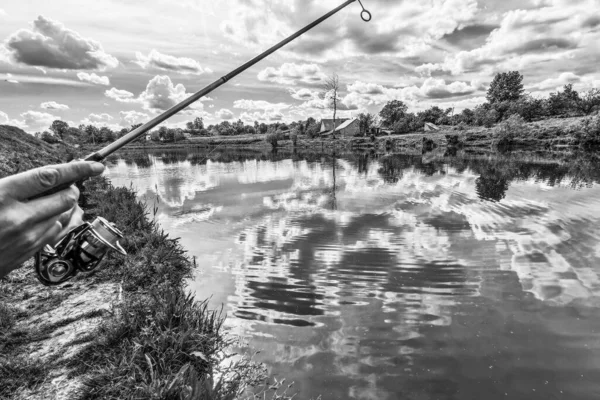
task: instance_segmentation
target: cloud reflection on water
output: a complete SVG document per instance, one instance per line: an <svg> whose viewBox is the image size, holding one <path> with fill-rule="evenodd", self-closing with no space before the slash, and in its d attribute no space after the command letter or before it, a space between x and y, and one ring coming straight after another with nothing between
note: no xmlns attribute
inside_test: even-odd
<svg viewBox="0 0 600 400"><path fill-rule="evenodd" d="M459 160L441 163L425 163L420 157L390 156L370 161L351 158L316 162L308 160L213 162L192 163L189 156L166 162L151 155L151 168L139 168L120 162L108 169L114 184L133 184L143 193L161 198L161 217L177 234L194 241L221 241L221 246L190 248L199 258L200 268L230 280L223 293L234 332L250 337L254 346L264 347L264 359L279 371L297 377L306 391L331 389L332 398L387 398L401 381L408 396L414 394L419 382L435 386L451 398L466 377L457 375L452 363L477 355L467 348L455 348L466 334L474 343L505 340L498 333L511 319L472 318L483 310L503 314L515 298L524 308L543 300L544 307L597 302L598 296L600 188L592 183L583 190L571 190L577 179L563 173L562 178L546 177L547 169L511 164L509 173L497 165ZM544 329L549 320L534 326L541 342L558 340ZM490 325L467 333L458 328L464 324L474 326L484 320ZM513 310L513 318L526 320L527 313ZM435 340L446 345L436 356ZM561 340L582 340L566 334ZM213 284L202 290L219 291ZM503 351L514 359L512 348ZM492 348L485 347L481 354L489 354Z"/></svg>

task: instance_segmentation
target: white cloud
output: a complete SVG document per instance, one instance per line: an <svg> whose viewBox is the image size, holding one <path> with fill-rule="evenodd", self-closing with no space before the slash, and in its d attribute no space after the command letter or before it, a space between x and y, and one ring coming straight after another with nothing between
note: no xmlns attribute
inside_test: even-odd
<svg viewBox="0 0 600 400"><path fill-rule="evenodd" d="M145 110L166 110L190 96L191 94L186 92L186 90L183 84L174 85L169 77L169 76L164 75L162 76L156 76L148 82L146 89L140 94L139 99ZM189 107L198 110L202 110L203 106L201 102L197 102Z"/></svg>
<svg viewBox="0 0 600 400"><path fill-rule="evenodd" d="M404 56L414 56L430 49L432 43L474 19L478 12L477 0L435 0L416 2L381 0L372 0L368 5L376 15L367 26L357 15L358 4L353 5L324 24L304 35L301 41L294 42L282 50L282 54L299 59L325 60L330 59L344 59L348 57L381 54ZM338 4L332 1L311 1L307 2L278 0L270 2L266 10L252 1L244 0L231 0L229 20L221 24L221 30L229 39L243 46L254 48L263 48L287 36L329 11Z"/></svg>
<svg viewBox="0 0 600 400"><path fill-rule="evenodd" d="M253 100L242 99L234 101L233 107L248 110L280 110L285 109L291 107L285 103L271 103L267 101L261 100L257 100L259 101Z"/></svg>
<svg viewBox="0 0 600 400"><path fill-rule="evenodd" d="M586 27L585 22L589 16L590 10L598 8L597 0L583 0L575 2L565 2L553 1L540 8L511 10L504 14L498 28L491 32L484 45L477 48L448 55L442 63L432 64L425 64L417 68L417 72L427 73L436 70L448 71L455 75L471 71L476 71L486 67L492 72L499 70L520 69L544 62L571 59L576 54L586 54L585 49L580 48L584 45L589 47L588 53L598 51L595 43L585 43L585 38L589 40L590 34L595 28L591 26Z"/></svg>
<svg viewBox="0 0 600 400"><path fill-rule="evenodd" d="M299 82L306 84L323 84L327 76L323 73L318 65L314 64L306 64L284 63L278 68L269 67L259 72L257 76L259 80L273 82L286 85L294 85Z"/></svg>
<svg viewBox="0 0 600 400"><path fill-rule="evenodd" d="M307 101L319 98L319 92L310 90L311 89L303 88L297 90L290 88L289 90L291 97L297 100L306 101Z"/></svg>
<svg viewBox="0 0 600 400"><path fill-rule="evenodd" d="M130 92L125 90L121 90L114 87L110 89L105 91L105 96L117 101L120 102L127 103L136 102L138 101L134 98L134 94Z"/></svg>
<svg viewBox="0 0 600 400"><path fill-rule="evenodd" d="M222 109L216 112L215 111L215 116L220 119L225 120L229 120L233 119L234 115L233 112L227 109Z"/></svg>
<svg viewBox="0 0 600 400"><path fill-rule="evenodd" d="M475 81L468 83L457 81L452 82L448 84L444 79L428 78L420 86L414 85L401 88L392 88L377 84L358 81L348 86L348 94L342 98L342 103L349 108L354 107L363 110L370 106L380 106L392 100L401 100L407 104L410 108L419 109L424 105L419 102L424 99L445 99L464 96L473 94L482 89L481 85Z"/></svg>
<svg viewBox="0 0 600 400"><path fill-rule="evenodd" d="M0 17L3 17L7 15L6 11L0 8Z"/></svg>
<svg viewBox="0 0 600 400"><path fill-rule="evenodd" d="M30 110L20 114L21 120L10 121L23 129L27 129L31 131L37 131L41 130L48 129L54 120L59 119L59 117L53 115L48 113L35 111Z"/></svg>
<svg viewBox="0 0 600 400"><path fill-rule="evenodd" d="M133 125L141 122L145 122L149 117L147 113L139 112L134 110L130 110L132 111L122 111L119 113L121 118L121 123L123 123L129 125Z"/></svg>
<svg viewBox="0 0 600 400"><path fill-rule="evenodd" d="M136 103L141 105L145 110L155 112L166 110L189 97L191 93L186 92L185 86L181 84L174 85L169 76L163 75L157 75L149 81L144 91L137 97L132 93L128 91L115 88L105 91L105 96L123 103ZM186 112L202 111L204 106L200 100L189 106ZM211 101L212 99L208 98L204 101Z"/></svg>
<svg viewBox="0 0 600 400"><path fill-rule="evenodd" d="M54 101L49 101L51 102L47 102L41 103L40 107L44 109L53 110L68 110L69 106L67 105L58 103Z"/></svg>
<svg viewBox="0 0 600 400"><path fill-rule="evenodd" d="M271 103L267 101L257 100L259 101L242 99L234 102L233 107L236 108L247 110L240 115L240 119L247 121L281 121L284 117L283 110L288 110L291 106L285 103Z"/></svg>
<svg viewBox="0 0 600 400"><path fill-rule="evenodd" d="M59 86L68 86L83 87L88 86L90 84L79 81L71 79L67 79L58 77L45 76L27 75L15 74L17 75L12 75L9 73L7 74L0 74L0 80L5 80L10 83L30 83L48 85Z"/></svg>
<svg viewBox="0 0 600 400"><path fill-rule="evenodd" d="M5 113L1 111L0 112L0 124L6 124L9 120L8 115Z"/></svg>
<svg viewBox="0 0 600 400"><path fill-rule="evenodd" d="M562 88L565 85L571 83L576 83L581 81L583 79L579 76L578 76L571 72L566 72L561 74L556 78L550 78L543 81L534 86L536 89L543 90L547 90L549 89L554 90Z"/></svg>
<svg viewBox="0 0 600 400"><path fill-rule="evenodd" d="M160 53L153 48L147 56L145 56L140 52L136 52L136 57L137 59L136 64L140 65L143 69L154 68L172 72L176 72L184 74L194 74L199 75L207 73L212 73L211 69L206 67L202 67L198 62L190 58L182 57L176 57Z"/></svg>
<svg viewBox="0 0 600 400"><path fill-rule="evenodd" d="M33 22L33 30L22 29L12 34L5 42L6 48L15 62L32 66L62 69L95 69L102 70L108 68L115 68L118 64L118 60L104 51L102 45L98 42L81 36L76 32L66 28L62 23L41 16Z"/></svg>
<svg viewBox="0 0 600 400"><path fill-rule="evenodd" d="M446 84L445 79L427 78L420 89L420 93L423 97L430 98L444 98L468 95L473 93L482 88L481 85L476 82L467 83L458 81L451 82L450 84Z"/></svg>
<svg viewBox="0 0 600 400"><path fill-rule="evenodd" d="M88 116L88 120L97 122L108 121L112 120L113 118L112 116L106 113L98 114L93 113Z"/></svg>
<svg viewBox="0 0 600 400"><path fill-rule="evenodd" d="M82 81L92 83L92 84L108 86L110 83L109 78L106 76L101 76L94 74L96 73L91 73L91 74L83 72L78 72L77 75L78 79Z"/></svg>

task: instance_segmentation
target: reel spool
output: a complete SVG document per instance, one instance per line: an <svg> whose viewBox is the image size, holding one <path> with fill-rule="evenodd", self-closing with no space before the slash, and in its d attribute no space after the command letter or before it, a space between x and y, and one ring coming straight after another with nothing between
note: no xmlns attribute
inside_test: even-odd
<svg viewBox="0 0 600 400"><path fill-rule="evenodd" d="M112 249L124 255L127 254L117 240L124 238L122 232L104 218L98 217L91 223L87 222L74 229L54 247L47 245L42 250L36 254L35 267L38 279L43 284L47 286L59 285L73 278L79 271L88 272L92 271L98 267L104 257Z"/></svg>

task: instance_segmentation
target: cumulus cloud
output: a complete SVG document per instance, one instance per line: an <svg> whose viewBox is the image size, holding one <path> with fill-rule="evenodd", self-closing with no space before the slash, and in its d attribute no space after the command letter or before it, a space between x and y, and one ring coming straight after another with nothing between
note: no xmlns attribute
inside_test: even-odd
<svg viewBox="0 0 600 400"><path fill-rule="evenodd" d="M497 29L493 30L483 46L470 50L448 55L443 62L423 65L417 68L417 72L429 72L435 70L444 70L456 75L467 72L476 71L487 66L496 70L522 68L549 61L564 60L573 58L577 51L582 51L582 46L586 45L585 40L594 29L586 23L589 19L589 13L591 9L597 9L597 0L582 0L575 2L547 1L543 7L528 9L518 9L509 11L504 14ZM597 47L589 50L597 53ZM595 44L587 43L588 47Z"/></svg>
<svg viewBox="0 0 600 400"><path fill-rule="evenodd" d="M291 105L284 103L272 103L260 100L259 101L242 99L234 102L233 107L236 108L247 110L240 115L240 118L246 121L281 121L284 117L282 111L290 109Z"/></svg>
<svg viewBox="0 0 600 400"><path fill-rule="evenodd" d="M33 21L33 30L22 29L12 34L5 42L5 46L9 53L12 60L18 63L32 66L63 69L85 69L102 70L115 67L119 64L116 58L105 52L101 44L91 39L82 37L79 33L66 28L62 23L40 16Z"/></svg>
<svg viewBox="0 0 600 400"><path fill-rule="evenodd" d="M303 101L308 101L319 98L319 95L317 91L313 91L309 89L303 88L296 90L290 87L289 92L292 98Z"/></svg>
<svg viewBox="0 0 600 400"><path fill-rule="evenodd" d="M245 112L241 113L240 117L243 121L250 122L256 121L263 122L269 122L282 121L284 117L283 113L278 111L272 110L270 111L266 111L262 112L258 111L250 112Z"/></svg>
<svg viewBox="0 0 600 400"><path fill-rule="evenodd" d="M192 94L187 92L183 84L174 85L169 76L163 75L157 75L149 81L144 91L140 93L137 97L131 92L114 88L105 91L105 96L122 103L135 103L139 104L147 111L157 112L166 110L190 96ZM200 100L188 107L188 113L192 110L199 111L203 110L203 105ZM213 100L208 97L206 101Z"/></svg>
<svg viewBox="0 0 600 400"><path fill-rule="evenodd" d="M68 105L58 103L54 101L49 101L51 102L45 102L41 103L40 107L44 109L53 110L65 110L70 109Z"/></svg>
<svg viewBox="0 0 600 400"><path fill-rule="evenodd" d="M134 98L134 94L130 92L125 90L121 90L114 87L110 89L105 91L105 96L110 98L119 102L128 103L138 102L136 101L138 100Z"/></svg>
<svg viewBox="0 0 600 400"><path fill-rule="evenodd" d="M0 10L0 17L6 16L7 14L1 7Z"/></svg>
<svg viewBox="0 0 600 400"><path fill-rule="evenodd" d="M176 72L184 74L194 74L199 75L207 73L212 73L211 69L206 67L202 67L198 62L190 58L182 57L176 57L169 55L163 54L154 49L153 48L147 56L145 56L140 52L136 52L136 57L137 59L136 64L140 65L143 69L154 68L172 72Z"/></svg>
<svg viewBox="0 0 600 400"><path fill-rule="evenodd" d="M142 112L134 111L136 110L133 110L129 111L122 111L119 113L121 118L121 122L128 125L133 125L138 123L145 122L149 118L148 114Z"/></svg>
<svg viewBox="0 0 600 400"><path fill-rule="evenodd" d="M222 109L216 112L215 111L215 116L220 119L225 120L230 120L234 118L234 116L233 112L227 109Z"/></svg>
<svg viewBox="0 0 600 400"><path fill-rule="evenodd" d="M541 90L556 89L561 88L565 85L571 83L579 83L582 79L581 77L571 72L566 72L561 74L556 78L550 78L545 80L534 86L536 89Z"/></svg>
<svg viewBox="0 0 600 400"><path fill-rule="evenodd" d="M165 76L156 76L148 82L146 89L140 94L139 99L143 106L147 110L165 110L184 100L192 94L186 92L186 90L183 84L174 85L169 76L163 75ZM198 109L203 109L201 102L197 102L190 107Z"/></svg>
<svg viewBox="0 0 600 400"><path fill-rule="evenodd" d="M289 105L285 103L271 103L267 101L259 100L253 100L242 99L234 101L233 107L248 110L280 110L284 109L289 108Z"/></svg>
<svg viewBox="0 0 600 400"><path fill-rule="evenodd" d="M480 85L474 82L468 83L457 81L447 84L444 79L427 78L420 88L420 93L423 97L435 99L463 96L471 94L482 88Z"/></svg>
<svg viewBox="0 0 600 400"><path fill-rule="evenodd" d="M318 65L314 64L306 64L284 63L278 68L269 67L259 72L257 76L259 80L277 83L287 85L294 85L299 82L307 84L323 84L327 76L323 73Z"/></svg>
<svg viewBox="0 0 600 400"><path fill-rule="evenodd" d="M101 76L94 74L96 73L92 73L78 72L77 75L78 79L82 81L92 83L92 84L108 86L110 83L109 78L106 76Z"/></svg>
<svg viewBox="0 0 600 400"><path fill-rule="evenodd" d="M9 120L8 115L5 113L1 111L0 112L0 124L6 124Z"/></svg>
<svg viewBox="0 0 600 400"><path fill-rule="evenodd" d="M342 23L334 23L324 24L304 35L301 41L293 42L283 52L296 58L329 59L340 59L355 55L363 55L386 54L404 56L413 56L428 50L434 41L472 21L478 12L477 0L442 0L415 2L380 0L372 0L368 6L378 16L369 23L368 30L362 21L349 8L339 15L349 15ZM232 0L230 19L221 25L221 29L226 36L237 43L252 47L262 48L286 36L319 17L331 9L334 4L329 1L276 1L270 2L267 10L248 0Z"/></svg>
<svg viewBox="0 0 600 400"><path fill-rule="evenodd" d="M93 113L88 116L88 120L96 122L109 121L113 119L114 118L110 115L106 113L97 114Z"/></svg>
<svg viewBox="0 0 600 400"><path fill-rule="evenodd" d="M48 129L51 123L55 120L60 118L56 116L48 113L30 110L20 114L21 120L9 120L7 115L6 118L6 123L12 125L19 127L30 132L38 131ZM0 119L2 119L1 115Z"/></svg>
<svg viewBox="0 0 600 400"><path fill-rule="evenodd" d="M469 83L458 81L448 83L443 79L438 79L429 77L420 86L414 85L403 87L388 87L377 84L358 81L348 86L348 94L343 97L342 101L349 109L353 108L364 109L370 106L379 106L389 101L398 99L403 101L412 107L418 108L422 108L418 103L424 99L435 100L462 97L473 94L483 89L482 85L475 81Z"/></svg>

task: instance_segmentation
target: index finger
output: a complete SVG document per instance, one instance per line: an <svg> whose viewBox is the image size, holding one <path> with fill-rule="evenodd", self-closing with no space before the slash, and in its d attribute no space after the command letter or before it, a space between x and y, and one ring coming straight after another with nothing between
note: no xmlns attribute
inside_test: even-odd
<svg viewBox="0 0 600 400"><path fill-rule="evenodd" d="M104 165L98 162L77 161L69 163L49 166L34 169L18 174L10 176L0 180L0 191L17 200L25 200L61 185L76 182L93 176L100 175L104 169Z"/></svg>

